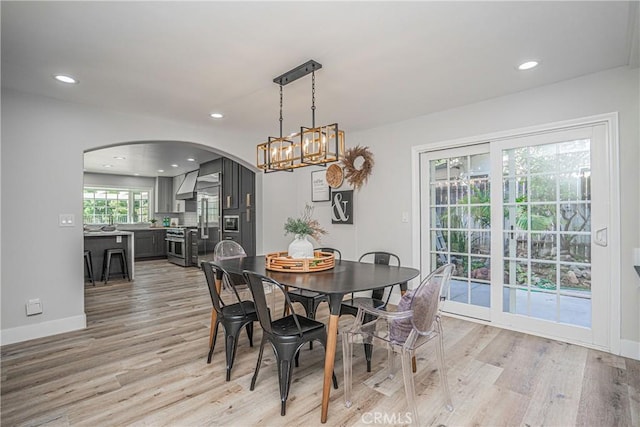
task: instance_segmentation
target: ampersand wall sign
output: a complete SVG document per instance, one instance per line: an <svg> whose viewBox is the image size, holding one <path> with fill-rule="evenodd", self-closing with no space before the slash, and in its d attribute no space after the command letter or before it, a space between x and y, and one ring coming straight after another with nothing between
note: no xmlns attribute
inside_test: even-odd
<svg viewBox="0 0 640 427"><path fill-rule="evenodd" d="M368 147L363 147L358 146L346 150L344 159L342 161L344 168L344 177L355 189L359 190L362 185L366 183L372 171L374 163L373 155Z"/></svg>
<svg viewBox="0 0 640 427"><path fill-rule="evenodd" d="M348 191L332 191L331 196L332 220L332 224L353 224L353 189Z"/></svg>

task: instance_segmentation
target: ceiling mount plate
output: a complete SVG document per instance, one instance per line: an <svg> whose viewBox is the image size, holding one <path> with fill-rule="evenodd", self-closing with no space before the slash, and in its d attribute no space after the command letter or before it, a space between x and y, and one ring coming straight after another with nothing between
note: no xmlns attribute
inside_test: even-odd
<svg viewBox="0 0 640 427"><path fill-rule="evenodd" d="M309 60L309 61L275 78L274 78L273 82L283 86L322 68L322 64L319 63L313 60Z"/></svg>

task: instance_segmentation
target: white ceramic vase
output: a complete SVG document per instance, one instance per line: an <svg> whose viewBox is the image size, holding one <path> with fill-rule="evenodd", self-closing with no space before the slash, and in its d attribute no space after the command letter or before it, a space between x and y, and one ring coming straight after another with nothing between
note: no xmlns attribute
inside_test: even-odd
<svg viewBox="0 0 640 427"><path fill-rule="evenodd" d="M307 239L307 235L303 235L297 234L295 238L290 244L288 248L288 255L293 258L314 258L313 246L311 242Z"/></svg>

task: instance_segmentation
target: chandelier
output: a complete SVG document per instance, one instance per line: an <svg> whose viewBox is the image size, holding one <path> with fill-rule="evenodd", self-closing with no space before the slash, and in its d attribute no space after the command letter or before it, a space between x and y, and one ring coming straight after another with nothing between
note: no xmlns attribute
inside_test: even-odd
<svg viewBox="0 0 640 427"><path fill-rule="evenodd" d="M297 168L315 165L325 166L329 163L336 162L344 157L344 131L338 129L338 123L315 127L315 71L321 69L322 65L313 59L299 66L274 79L273 82L280 86L280 115L279 119L280 137L268 137L268 141L257 145L257 167L266 173L280 171L292 171ZM300 126L300 131L285 137L283 133L283 86L309 74L312 73L312 103L311 107L312 117L311 127Z"/></svg>

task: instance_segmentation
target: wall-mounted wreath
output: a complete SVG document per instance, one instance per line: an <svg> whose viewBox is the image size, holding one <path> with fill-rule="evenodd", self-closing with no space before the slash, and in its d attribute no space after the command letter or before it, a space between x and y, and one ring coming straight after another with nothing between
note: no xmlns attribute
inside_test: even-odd
<svg viewBox="0 0 640 427"><path fill-rule="evenodd" d="M373 155L368 147L363 147L357 146L346 150L344 158L342 162L344 169L344 177L355 189L359 190L362 185L366 183L372 171L374 163Z"/></svg>

